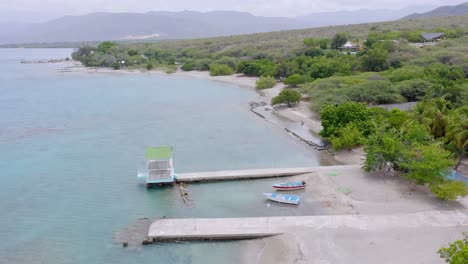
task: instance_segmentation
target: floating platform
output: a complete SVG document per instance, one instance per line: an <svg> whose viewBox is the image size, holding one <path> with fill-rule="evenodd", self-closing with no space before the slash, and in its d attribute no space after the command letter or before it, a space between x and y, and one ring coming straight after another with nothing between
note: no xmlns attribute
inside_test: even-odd
<svg viewBox="0 0 468 264"><path fill-rule="evenodd" d="M209 181L234 180L249 179L255 179L277 177L295 176L298 175L316 172L318 169L318 167L311 167L307 168L280 168L262 169L240 170L221 171L207 172L183 173L177 175L176 182L186 182Z"/></svg>
<svg viewBox="0 0 468 264"><path fill-rule="evenodd" d="M155 242L183 240L230 240L267 237L289 232L291 229L300 228L309 228L314 230L325 229L330 229L349 228L361 230L380 230L392 228L442 227L453 227L468 226L468 210L461 210L459 211L430 211L407 214L387 215L334 215L310 216L266 217L234 218L201 218L179 219L160 219L153 222L149 228L148 235L148 239Z"/></svg>

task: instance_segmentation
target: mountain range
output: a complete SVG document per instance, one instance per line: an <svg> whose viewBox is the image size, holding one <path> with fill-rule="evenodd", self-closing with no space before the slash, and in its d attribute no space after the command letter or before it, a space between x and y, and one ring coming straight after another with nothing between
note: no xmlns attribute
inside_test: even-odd
<svg viewBox="0 0 468 264"><path fill-rule="evenodd" d="M409 19L428 18L432 17L453 16L458 16L468 14L468 2L466 2L461 4L453 6L442 6L435 9L431 11L423 13L414 13L403 18L404 19Z"/></svg>
<svg viewBox="0 0 468 264"><path fill-rule="evenodd" d="M0 23L0 44L29 43L74 42L112 40L151 40L197 38L255 33L307 28L325 26L364 23L396 20L403 17L407 18L455 15L462 15L468 13L468 3L453 7L440 7L426 13L413 13L417 11L427 11L435 7L425 6L420 6L398 10L364 10L318 13L292 18L255 16L246 12L226 11L215 11L207 12L185 11L177 12L159 11L143 13L107 13L103 12L74 16L66 16L45 22L31 24L19 23Z"/></svg>

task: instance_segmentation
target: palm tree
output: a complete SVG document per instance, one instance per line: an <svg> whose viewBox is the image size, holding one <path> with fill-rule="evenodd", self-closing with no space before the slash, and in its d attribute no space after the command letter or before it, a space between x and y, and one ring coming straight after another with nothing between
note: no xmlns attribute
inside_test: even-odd
<svg viewBox="0 0 468 264"><path fill-rule="evenodd" d="M468 106L466 105L457 109L450 114L449 119L449 124L447 128L446 138L449 142L453 143L458 153L459 159L454 169L457 170L463 159L464 155L468 150Z"/></svg>

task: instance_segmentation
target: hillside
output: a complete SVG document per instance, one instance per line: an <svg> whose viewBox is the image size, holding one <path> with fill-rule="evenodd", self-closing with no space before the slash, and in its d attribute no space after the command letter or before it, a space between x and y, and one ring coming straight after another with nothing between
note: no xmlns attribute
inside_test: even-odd
<svg viewBox="0 0 468 264"><path fill-rule="evenodd" d="M437 17L456 16L460 16L468 14L468 2L454 6L444 6L440 7L428 12L424 13L415 13L405 17L402 19L409 19L426 18Z"/></svg>
<svg viewBox="0 0 468 264"><path fill-rule="evenodd" d="M335 34L341 32L345 32L357 41L365 40L370 29L378 31L399 31L420 29L429 31L438 28L455 28L464 29L468 28L468 15L465 16L410 20L402 20L387 22L340 26L333 26L317 28L274 32L213 38L172 41L165 41L154 43L144 43L122 44L142 49L149 47L159 48L165 50L173 52L178 52L190 49L196 50L201 53L220 53L227 56L241 57L242 56L257 56L263 54L275 55L280 57L290 53L291 51L303 47L303 38L330 38Z"/></svg>

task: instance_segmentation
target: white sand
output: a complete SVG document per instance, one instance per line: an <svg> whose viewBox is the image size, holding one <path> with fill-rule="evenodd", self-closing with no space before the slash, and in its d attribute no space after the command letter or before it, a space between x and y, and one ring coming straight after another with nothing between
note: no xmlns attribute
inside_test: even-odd
<svg viewBox="0 0 468 264"><path fill-rule="evenodd" d="M245 263L390 263L443 263L436 253L437 249L449 242L459 238L461 233L468 230L468 226L452 227L442 227L422 226L418 228L408 228L403 225L399 227L390 227L371 230L342 227L335 229L328 229L300 227L292 229L285 235L246 242L244 242ZM420 187L412 191L407 183L399 177L382 174L369 174L362 171L358 165L340 166L321 167L318 173L304 175L290 178L296 180L305 180L308 186L305 194L300 194L306 204L309 196L319 197L323 206L330 209L328 214L396 215L418 212L453 210L465 210L468 204L466 199L451 203L441 201L433 197L427 189Z"/></svg>

